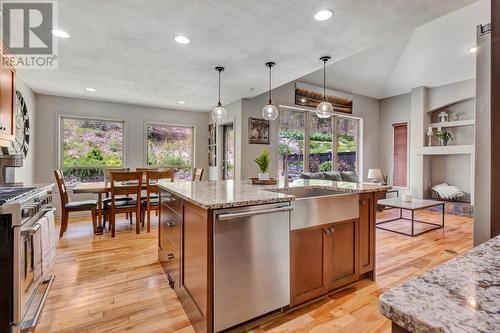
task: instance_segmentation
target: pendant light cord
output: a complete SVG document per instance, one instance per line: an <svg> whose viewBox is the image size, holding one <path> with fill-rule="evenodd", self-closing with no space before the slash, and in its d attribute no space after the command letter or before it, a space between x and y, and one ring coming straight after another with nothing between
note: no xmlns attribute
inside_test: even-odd
<svg viewBox="0 0 500 333"><path fill-rule="evenodd" d="M323 72L323 98L325 102L326 100L326 61L328 60L324 59L323 61L324 65Z"/></svg>
<svg viewBox="0 0 500 333"><path fill-rule="evenodd" d="M271 70L272 66L269 66L269 88L268 92L269 98L269 104L272 104L271 85L271 78L272 80L271 74Z"/></svg>
<svg viewBox="0 0 500 333"><path fill-rule="evenodd" d="M221 72L222 71L218 70L218 106L219 106L223 105L221 103L220 97L221 87Z"/></svg>

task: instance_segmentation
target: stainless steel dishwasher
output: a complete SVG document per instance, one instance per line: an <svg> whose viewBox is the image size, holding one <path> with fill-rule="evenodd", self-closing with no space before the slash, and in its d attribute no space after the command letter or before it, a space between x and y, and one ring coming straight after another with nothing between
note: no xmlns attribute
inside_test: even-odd
<svg viewBox="0 0 500 333"><path fill-rule="evenodd" d="M216 332L223 330L289 305L290 295L289 243L290 223L290 212L293 208L287 203L282 203L214 210L214 250L214 328Z"/></svg>

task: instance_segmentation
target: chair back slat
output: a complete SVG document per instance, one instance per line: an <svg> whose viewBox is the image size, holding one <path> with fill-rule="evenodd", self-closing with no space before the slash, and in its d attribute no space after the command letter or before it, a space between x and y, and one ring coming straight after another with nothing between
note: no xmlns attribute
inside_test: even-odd
<svg viewBox="0 0 500 333"><path fill-rule="evenodd" d="M65 206L68 202L68 195L66 186L64 180L63 172L59 169L55 169L54 172L55 177L57 184L60 196L61 203L61 207L65 207Z"/></svg>
<svg viewBox="0 0 500 333"><path fill-rule="evenodd" d="M203 168L195 168L193 174L192 181L201 181L202 179L203 174L204 170Z"/></svg>
<svg viewBox="0 0 500 333"><path fill-rule="evenodd" d="M140 198L141 191L142 187L142 182L143 172L121 172L111 172L111 191L112 201L115 202L115 196L120 195L128 195L135 194ZM123 182L127 182L124 185Z"/></svg>
<svg viewBox="0 0 500 333"><path fill-rule="evenodd" d="M149 198L151 194L157 194L159 191L157 184L158 179L159 180L166 179L170 179L171 182L173 182L175 177L175 171L173 170L163 170L159 171L146 171L146 181L147 197Z"/></svg>
<svg viewBox="0 0 500 333"><path fill-rule="evenodd" d="M114 172L126 172L130 171L130 168L105 168L104 171L104 181L106 182L110 182L111 180L111 173Z"/></svg>

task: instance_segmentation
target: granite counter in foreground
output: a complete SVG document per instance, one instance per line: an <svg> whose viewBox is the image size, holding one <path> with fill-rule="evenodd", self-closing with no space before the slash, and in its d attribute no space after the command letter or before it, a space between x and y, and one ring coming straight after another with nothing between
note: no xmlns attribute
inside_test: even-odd
<svg viewBox="0 0 500 333"><path fill-rule="evenodd" d="M270 203L292 201L295 197L282 192L273 192L273 190L282 189L284 185L253 185L246 181L228 180L226 181L203 181L199 182L183 181L176 182L160 181L159 186L165 190L174 194L205 209L215 209L254 205ZM354 193L360 193L384 191L389 187L373 184L362 184L321 180L304 180L300 179L289 184L289 188L317 188Z"/></svg>
<svg viewBox="0 0 500 333"><path fill-rule="evenodd" d="M497 237L476 247L462 255L449 261L426 273L398 287L389 290L380 297L380 310L383 315L392 320L393 323L410 332L434 333L453 333L500 332L500 236Z"/></svg>

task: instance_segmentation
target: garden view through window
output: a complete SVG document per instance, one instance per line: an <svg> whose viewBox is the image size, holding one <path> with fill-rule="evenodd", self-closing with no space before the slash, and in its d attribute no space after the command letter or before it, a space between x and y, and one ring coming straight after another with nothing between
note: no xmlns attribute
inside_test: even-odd
<svg viewBox="0 0 500 333"><path fill-rule="evenodd" d="M63 117L61 118L62 146L62 167L66 180L69 184L73 184L77 182L83 182L102 181L104 178L104 168L109 167L122 167L124 155L124 122L104 120Z"/></svg>
<svg viewBox="0 0 500 333"><path fill-rule="evenodd" d="M288 175L291 180L298 178L301 172L322 172L334 170L343 171L357 171L359 143L359 119L337 115L326 119L318 118L314 112L309 112L284 108L280 110L279 125L279 175L284 177L285 160L288 167Z"/></svg>
<svg viewBox="0 0 500 333"><path fill-rule="evenodd" d="M194 129L190 127L174 126L163 124L147 124L147 166L158 166L172 168L176 169L175 179L191 179L191 172L193 160L193 139Z"/></svg>

